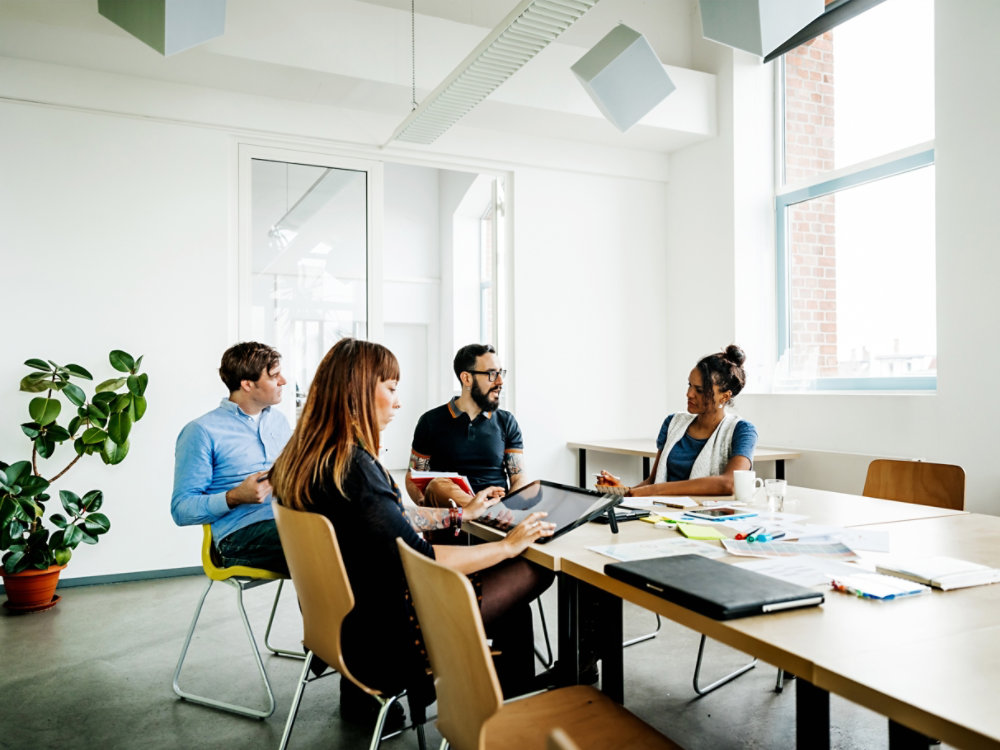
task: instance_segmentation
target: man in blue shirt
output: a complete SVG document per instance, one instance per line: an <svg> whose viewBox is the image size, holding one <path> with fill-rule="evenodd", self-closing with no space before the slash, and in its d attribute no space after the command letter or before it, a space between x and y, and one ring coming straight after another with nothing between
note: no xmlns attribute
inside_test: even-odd
<svg viewBox="0 0 1000 750"><path fill-rule="evenodd" d="M280 402L285 379L281 374L279 353L270 346L252 341L234 345L223 354L219 374L231 394L217 408L187 424L180 433L176 442L174 487L171 503L171 514L178 525L211 524L213 541L225 566L244 565L282 572L288 571L274 522L268 471L290 437L291 429L283 414L271 408Z"/></svg>
<svg viewBox="0 0 1000 750"><path fill-rule="evenodd" d="M453 360L454 371L462 387L461 394L450 401L423 414L418 421L412 443L410 465L405 482L408 494L419 505L446 506L452 503L463 506L474 498L449 480L435 479L422 489L412 479L411 470L456 472L468 477L473 493L490 486L498 486L513 492L525 483L522 434L514 417L510 412L498 408L506 370L502 370L495 350L491 345L471 344L460 349Z"/></svg>

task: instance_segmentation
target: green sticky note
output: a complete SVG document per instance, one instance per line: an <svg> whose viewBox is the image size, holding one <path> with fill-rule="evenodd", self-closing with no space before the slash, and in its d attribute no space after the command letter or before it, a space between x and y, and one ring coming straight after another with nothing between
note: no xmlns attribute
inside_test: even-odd
<svg viewBox="0 0 1000 750"><path fill-rule="evenodd" d="M691 539L702 540L721 540L729 537L716 528L693 524L685 523L677 523L677 530L686 537Z"/></svg>

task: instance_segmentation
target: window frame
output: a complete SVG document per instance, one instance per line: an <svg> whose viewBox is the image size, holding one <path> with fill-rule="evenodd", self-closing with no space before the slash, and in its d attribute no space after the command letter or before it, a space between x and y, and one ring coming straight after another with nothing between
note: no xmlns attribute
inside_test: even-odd
<svg viewBox="0 0 1000 750"><path fill-rule="evenodd" d="M775 142L775 173L776 177L774 214L775 226L776 352L775 363L779 362L790 348L792 309L789 296L790 272L788 241L788 208L796 204L934 165L935 161L934 140L884 154L870 160L831 171L812 179L800 180L792 186L785 182L785 59L782 55L779 65L775 66L776 83ZM872 393L877 392L937 392L937 376L904 377L821 377L805 379L791 377L780 379L775 372L773 388L777 391Z"/></svg>

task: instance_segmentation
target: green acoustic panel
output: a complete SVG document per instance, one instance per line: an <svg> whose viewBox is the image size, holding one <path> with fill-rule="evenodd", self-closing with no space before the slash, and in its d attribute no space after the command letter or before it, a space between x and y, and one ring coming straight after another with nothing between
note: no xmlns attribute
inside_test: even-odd
<svg viewBox="0 0 1000 750"><path fill-rule="evenodd" d="M98 0L98 9L100 14L164 55L170 55L190 48L209 40L224 35L226 0Z"/></svg>

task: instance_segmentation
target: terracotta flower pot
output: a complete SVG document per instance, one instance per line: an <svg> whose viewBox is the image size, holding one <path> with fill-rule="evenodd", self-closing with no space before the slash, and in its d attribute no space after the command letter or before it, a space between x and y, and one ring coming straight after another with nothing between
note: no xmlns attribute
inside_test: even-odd
<svg viewBox="0 0 1000 750"><path fill-rule="evenodd" d="M20 613L38 612L48 609L55 605L59 599L55 592L60 574L65 565L54 565L44 570L32 569L13 574L6 573L2 574L6 591L7 599L3 606L10 611Z"/></svg>

